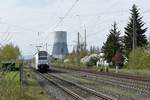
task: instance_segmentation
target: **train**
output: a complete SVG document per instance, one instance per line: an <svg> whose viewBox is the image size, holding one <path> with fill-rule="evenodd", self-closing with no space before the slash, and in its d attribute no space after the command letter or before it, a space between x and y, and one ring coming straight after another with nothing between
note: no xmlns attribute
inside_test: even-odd
<svg viewBox="0 0 150 100"><path fill-rule="evenodd" d="M48 51L38 51L34 56L34 63L33 67L38 71L43 72L47 72L48 71L50 67L49 62L49 56L47 52Z"/></svg>

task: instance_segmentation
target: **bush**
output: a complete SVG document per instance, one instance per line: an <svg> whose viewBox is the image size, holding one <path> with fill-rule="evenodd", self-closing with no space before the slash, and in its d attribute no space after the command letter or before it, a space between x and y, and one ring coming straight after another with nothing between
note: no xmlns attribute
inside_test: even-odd
<svg viewBox="0 0 150 100"><path fill-rule="evenodd" d="M127 68L134 69L139 69L150 68L150 54L143 48L137 48L136 50L131 52L129 56L129 62Z"/></svg>
<svg viewBox="0 0 150 100"><path fill-rule="evenodd" d="M86 64L88 67L96 65L96 64L98 60L98 58L96 57L90 57L90 59Z"/></svg>
<svg viewBox="0 0 150 100"><path fill-rule="evenodd" d="M12 44L7 44L7 45L0 47L0 61L17 61L21 55L20 49L16 46L15 46Z"/></svg>
<svg viewBox="0 0 150 100"><path fill-rule="evenodd" d="M92 62L87 62L86 65L88 67L94 66L94 63Z"/></svg>

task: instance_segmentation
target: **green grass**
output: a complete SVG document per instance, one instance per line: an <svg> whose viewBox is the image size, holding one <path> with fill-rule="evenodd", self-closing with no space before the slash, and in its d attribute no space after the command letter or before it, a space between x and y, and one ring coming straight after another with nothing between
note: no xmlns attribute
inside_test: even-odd
<svg viewBox="0 0 150 100"><path fill-rule="evenodd" d="M20 100L20 87L19 76L19 72L9 72L4 74L6 75L1 78L3 79L0 79L0 100Z"/></svg>
<svg viewBox="0 0 150 100"><path fill-rule="evenodd" d="M27 83L28 83L26 87L23 87L23 90L22 95L21 97L20 81L19 71L15 71L7 72L7 73L5 72L0 78L0 100L22 100L20 99L25 100L51 100L51 99L35 80L32 77L32 75L29 69L26 68L25 70L25 74L27 79ZM0 74L1 76L1 72Z"/></svg>
<svg viewBox="0 0 150 100"><path fill-rule="evenodd" d="M27 81L27 85L25 86L23 96L24 100L51 100L53 99L49 96L47 94L40 86L37 82L37 81L33 79L30 69L29 70L26 66L24 69Z"/></svg>

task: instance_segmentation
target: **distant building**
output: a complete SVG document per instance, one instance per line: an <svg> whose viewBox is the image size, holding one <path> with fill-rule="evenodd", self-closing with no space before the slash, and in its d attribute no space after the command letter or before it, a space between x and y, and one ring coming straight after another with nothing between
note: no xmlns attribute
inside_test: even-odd
<svg viewBox="0 0 150 100"><path fill-rule="evenodd" d="M55 31L54 34L54 42L53 46L52 55L54 58L63 59L64 59L65 56L68 55L67 39L67 32L65 31Z"/></svg>

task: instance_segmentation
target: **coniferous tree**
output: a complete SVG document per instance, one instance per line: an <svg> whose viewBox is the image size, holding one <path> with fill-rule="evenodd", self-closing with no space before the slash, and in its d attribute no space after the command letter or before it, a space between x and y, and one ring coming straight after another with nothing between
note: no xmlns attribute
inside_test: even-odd
<svg viewBox="0 0 150 100"><path fill-rule="evenodd" d="M113 22L115 23L111 26L113 27L110 31L110 33L107 38L107 39L102 48L102 52L104 53L104 57L106 61L110 64L113 63L112 60L112 59L118 50L120 50L118 51L122 50L122 46L120 36L120 31L118 30L116 22Z"/></svg>
<svg viewBox="0 0 150 100"><path fill-rule="evenodd" d="M131 17L129 17L129 21L125 28L125 34L124 39L123 43L124 41L126 55L128 56L131 51L133 47L133 36L135 37L134 41L136 46L134 47L142 47L146 45L147 45L148 41L147 43L146 35L144 34L147 30L147 28L143 28L145 24L142 20L143 17L140 16L140 14L139 10L136 5L133 5L131 11L130 9L131 13ZM136 32L133 32L134 31Z"/></svg>

